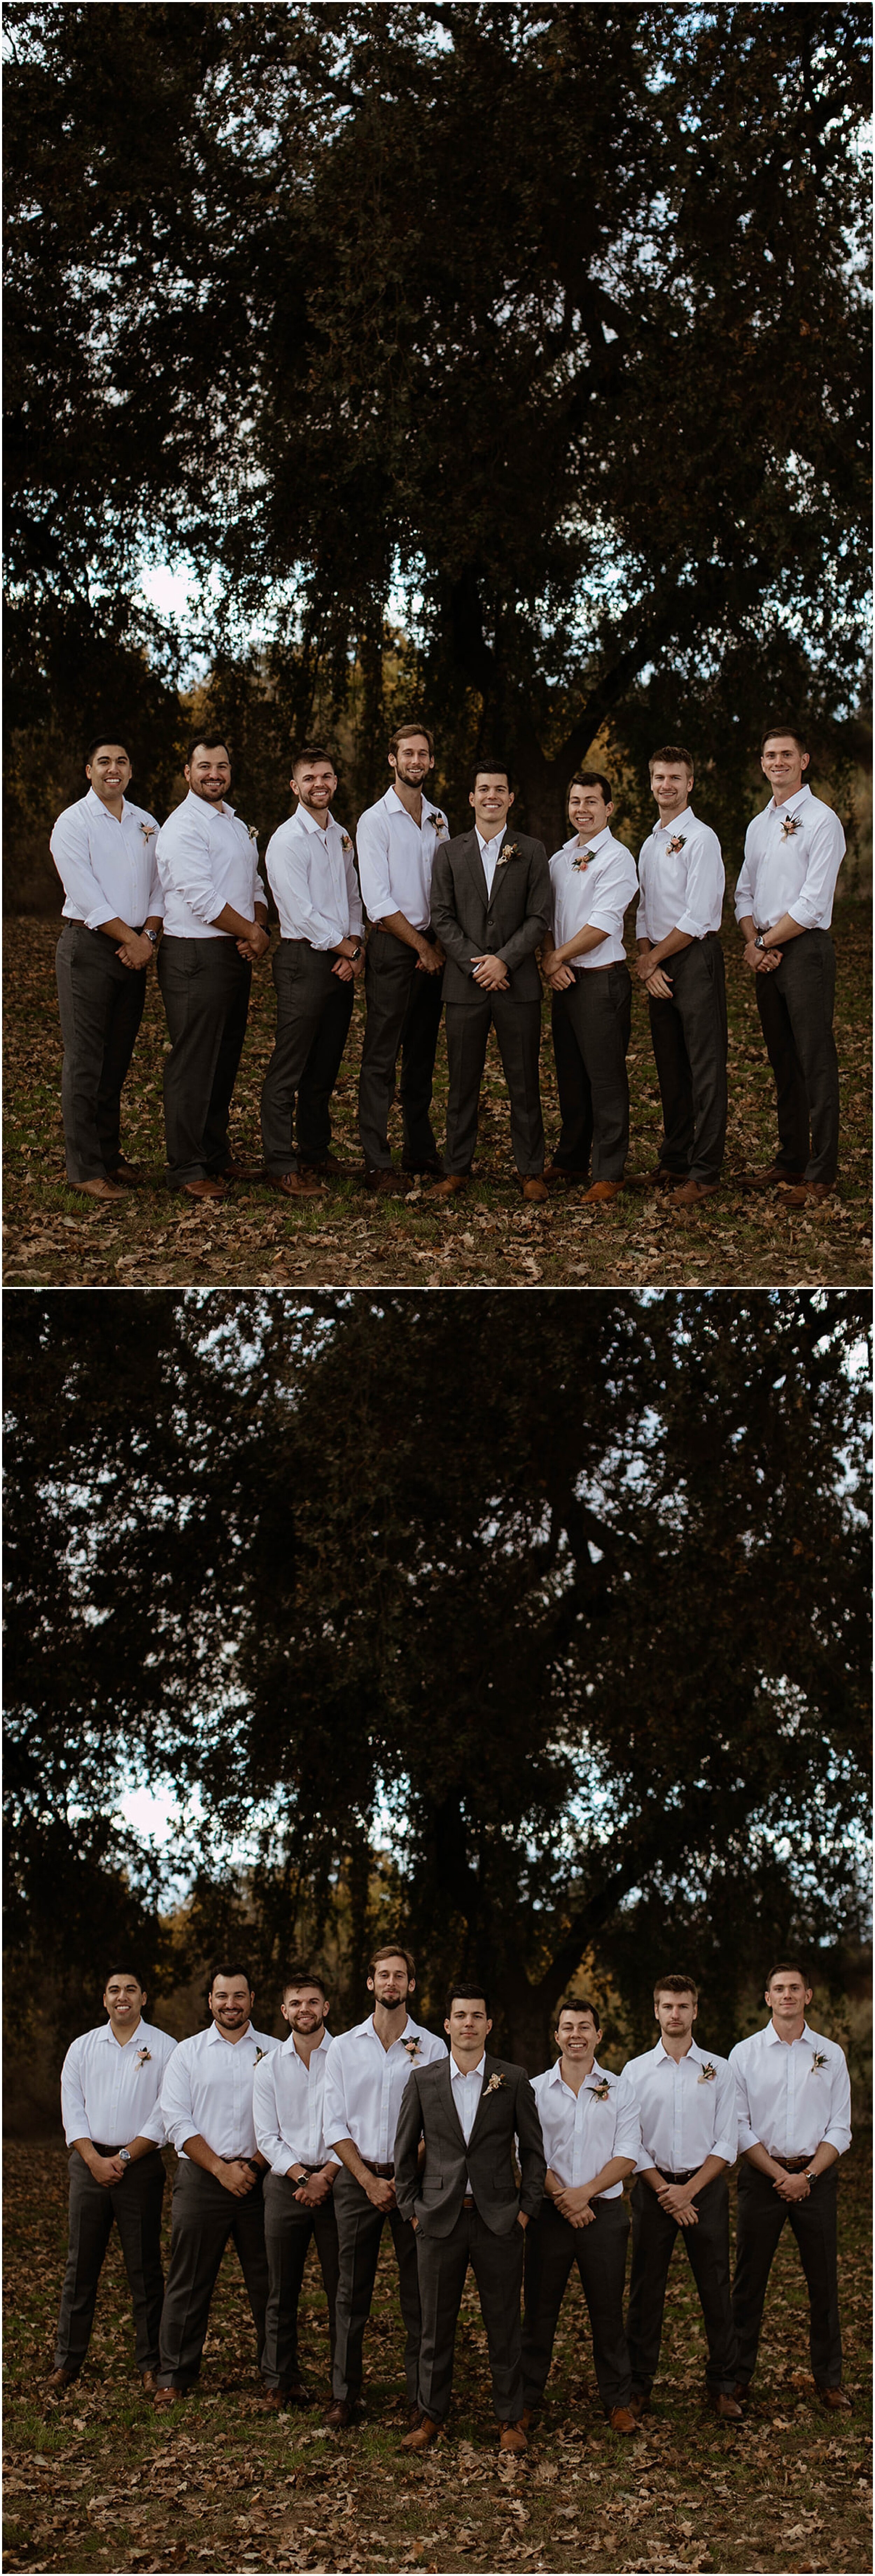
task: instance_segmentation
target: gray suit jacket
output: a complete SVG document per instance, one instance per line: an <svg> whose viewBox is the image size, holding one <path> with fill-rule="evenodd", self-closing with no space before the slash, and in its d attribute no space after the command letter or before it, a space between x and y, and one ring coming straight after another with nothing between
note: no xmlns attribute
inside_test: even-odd
<svg viewBox="0 0 875 2576"><path fill-rule="evenodd" d="M434 856L431 892L431 920L447 958L443 982L444 1001L480 1005L486 998L471 975L470 960L487 952L503 958L510 976L509 998L520 1001L541 1000L541 984L534 953L551 926L552 900L548 861L542 842L506 828L489 896L475 828L438 845ZM503 855L507 847L515 854L506 860Z"/></svg>
<svg viewBox="0 0 875 2576"><path fill-rule="evenodd" d="M419 2068L413 2066L402 2097L395 2143L395 2189L397 2205L407 2219L415 2216L424 2236L447 2236L459 2216L469 2177L479 2216L496 2236L510 2234L519 2213L536 2216L543 2197L546 2166L540 2122L534 2095L525 2069L486 2055L483 2089L467 2147L452 2095L451 2058ZM514 2136L518 2137L521 2185L517 2184L514 2163ZM418 2145L425 2136L425 2162L419 2171Z"/></svg>

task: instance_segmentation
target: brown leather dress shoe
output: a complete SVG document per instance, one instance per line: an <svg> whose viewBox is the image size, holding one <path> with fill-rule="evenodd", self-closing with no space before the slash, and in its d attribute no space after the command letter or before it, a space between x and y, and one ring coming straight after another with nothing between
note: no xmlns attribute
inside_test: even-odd
<svg viewBox="0 0 875 2576"><path fill-rule="evenodd" d="M625 2435L634 2434L638 2429L638 2417L632 2410L631 2406L623 2406L617 2405L610 2410L609 2419L610 2428L615 2432Z"/></svg>
<svg viewBox="0 0 875 2576"><path fill-rule="evenodd" d="M742 2407L735 2397L723 2392L709 2392L708 2397L709 2407L721 2421L740 2422L744 2420Z"/></svg>
<svg viewBox="0 0 875 2576"><path fill-rule="evenodd" d="M430 2447L437 2439L442 2429L440 2423L426 2415L422 2415L417 2425L403 2437L400 2447L409 2452L421 2452Z"/></svg>
<svg viewBox="0 0 875 2576"><path fill-rule="evenodd" d="M185 2401L187 2390L183 2387L176 2384L172 2384L168 2386L156 2388L153 2402L157 2408L161 2408Z"/></svg>
<svg viewBox="0 0 875 2576"><path fill-rule="evenodd" d="M524 2451L528 2447L526 2434L522 2427L522 2422L502 2424L499 2440L499 2451L516 2453Z"/></svg>
<svg viewBox="0 0 875 2576"><path fill-rule="evenodd" d="M281 1175L265 1175L267 1184L271 1189L289 1197L304 1199L315 1199L323 1194L322 1185L318 1182L307 1178L297 1171Z"/></svg>
<svg viewBox="0 0 875 2576"><path fill-rule="evenodd" d="M226 1188L223 1181L208 1176L202 1176L182 1184L182 1193L200 1201L220 1201L226 1196Z"/></svg>
<svg viewBox="0 0 875 2576"><path fill-rule="evenodd" d="M80 1183L70 1182L70 1186L96 1200L105 1202L123 1200L125 1195L124 1189L114 1180L105 1175Z"/></svg>
<svg viewBox="0 0 875 2576"><path fill-rule="evenodd" d="M834 1184L826 1184L819 1182L808 1182L803 1180L801 1184L792 1187L783 1182L780 1186L780 1194L782 1202L785 1206L801 1207L821 1204L832 1195Z"/></svg>
<svg viewBox="0 0 875 2576"><path fill-rule="evenodd" d="M326 2428L334 2430L347 2429L353 2425L356 2419L356 2410L351 2400L334 2400L325 2412L324 2421Z"/></svg>
<svg viewBox="0 0 875 2576"><path fill-rule="evenodd" d="M307 2406L312 2402L310 2393L302 2381L298 2380L276 2389L266 2391L259 2402L266 2411L283 2412L294 2406Z"/></svg>
<svg viewBox="0 0 875 2576"><path fill-rule="evenodd" d="M774 1163L763 1170L742 1174L739 1185L742 1191L748 1193L765 1193L772 1189L783 1185L798 1186L804 1182L804 1174L789 1172Z"/></svg>
<svg viewBox="0 0 875 2576"><path fill-rule="evenodd" d="M522 1183L522 1196L527 1202L543 1203L547 1202L549 1195L545 1182L541 1176L527 1176Z"/></svg>
<svg viewBox="0 0 875 2576"><path fill-rule="evenodd" d="M853 2411L851 2399L842 2387L820 2387L817 2393L822 2407L829 2412L839 2411L848 2412Z"/></svg>
<svg viewBox="0 0 875 2576"><path fill-rule="evenodd" d="M447 1176L436 1184L431 1195L436 1199L447 1200L467 1186L469 1175L452 1174Z"/></svg>
<svg viewBox="0 0 875 2576"><path fill-rule="evenodd" d="M535 2407L524 2407L521 2417L519 2419L519 2424L522 2430L527 2433L533 2423L536 2411Z"/></svg>
<svg viewBox="0 0 875 2576"><path fill-rule="evenodd" d="M643 2393L633 2391L628 2402L630 2411L637 2423L643 2415L650 2411L650 2398Z"/></svg>
<svg viewBox="0 0 875 2576"><path fill-rule="evenodd" d="M154 2371L149 2368L141 2372L140 2376L143 2389L147 2395L154 2396L157 2392L157 2383Z"/></svg>
<svg viewBox="0 0 875 2576"><path fill-rule="evenodd" d="M233 1157L229 1157L217 1176L230 1183L241 1181L250 1181L259 1177L259 1173L256 1168L252 1167Z"/></svg>
<svg viewBox="0 0 875 2576"><path fill-rule="evenodd" d="M60 2367L52 2370L49 2374L45 2383L48 2391L53 2393L59 2394L73 2383L78 2374L70 2369Z"/></svg>
<svg viewBox="0 0 875 2576"><path fill-rule="evenodd" d="M622 1182L600 1181L593 1184L583 1195L581 1204L586 1205L610 1203L620 1195L623 1187Z"/></svg>
<svg viewBox="0 0 875 2576"><path fill-rule="evenodd" d="M699 1204L714 1194L718 1186L717 1182L708 1184L689 1179L686 1183L673 1189L671 1196L671 1207L691 1207Z"/></svg>
<svg viewBox="0 0 875 2576"><path fill-rule="evenodd" d="M142 1173L141 1169L120 1156L114 1170L107 1176L120 1186L127 1188L135 1188L140 1185L142 1178Z"/></svg>
<svg viewBox="0 0 875 2576"><path fill-rule="evenodd" d="M560 1183L566 1186L578 1184L586 1178L586 1172L578 1172L552 1161L545 1166L543 1176L545 1183Z"/></svg>

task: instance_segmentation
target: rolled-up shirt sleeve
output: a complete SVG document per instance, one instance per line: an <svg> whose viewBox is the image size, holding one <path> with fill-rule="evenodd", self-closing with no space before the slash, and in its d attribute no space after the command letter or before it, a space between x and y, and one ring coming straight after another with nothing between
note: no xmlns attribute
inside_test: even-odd
<svg viewBox="0 0 875 2576"><path fill-rule="evenodd" d="M351 848L343 851L343 855L349 904L350 936L360 937L364 928L364 921L361 890L356 869L354 852Z"/></svg>
<svg viewBox="0 0 875 2576"><path fill-rule="evenodd" d="M318 949L327 945L325 920L313 901L307 853L299 838L286 835L282 825L269 842L265 863L267 876L280 913L286 908L300 926L296 934Z"/></svg>
<svg viewBox="0 0 875 2576"><path fill-rule="evenodd" d="M740 2066L730 2058L736 2086L736 2099L738 2154L744 2154L759 2142L758 2133L751 2123L748 2091L745 2078Z"/></svg>
<svg viewBox="0 0 875 2576"><path fill-rule="evenodd" d="M80 2061L81 2051L78 2042L74 2040L67 2052L63 2063L61 2077L61 2111L66 2142L70 2147L79 2138L91 2139L91 2130L85 2107L83 2078Z"/></svg>
<svg viewBox="0 0 875 2576"><path fill-rule="evenodd" d="M725 884L725 877L720 846L716 836L708 827L704 827L696 837L688 871L685 908L674 927L690 939L701 940L707 935L711 918L715 910L719 917Z"/></svg>
<svg viewBox="0 0 875 2576"><path fill-rule="evenodd" d="M620 2076L615 2092L615 2129L612 2156L631 2159L636 2165L641 2152L641 2134L639 2108L633 2084L624 2071Z"/></svg>
<svg viewBox="0 0 875 2576"><path fill-rule="evenodd" d="M851 2095L850 2078L846 2062L842 2056L840 2063L833 2066L829 2120L821 2142L833 2145L839 2155L846 2153L851 2143Z"/></svg>
<svg viewBox="0 0 875 2576"><path fill-rule="evenodd" d="M811 837L809 863L804 881L798 893L793 895L787 906L789 915L805 929L817 926L824 912L829 914L838 874L845 851L844 833L837 816L830 813L819 822Z"/></svg>
<svg viewBox="0 0 875 2576"><path fill-rule="evenodd" d="M735 918L739 922L746 917L755 918L754 869L754 853L749 846L750 834L748 833L745 845L745 855L736 886L734 900Z"/></svg>
<svg viewBox="0 0 875 2576"><path fill-rule="evenodd" d="M98 931L105 922L119 917L117 908L107 897L94 872L91 859L87 824L75 809L68 809L55 823L50 840L50 850L66 896L88 928Z"/></svg>
<svg viewBox="0 0 875 2576"><path fill-rule="evenodd" d="M335 2066L335 2059L339 2052L336 2047L331 2051L326 2069L323 2114L323 2131L326 2144L329 2148L335 2146L338 2139L350 2137L350 2131L342 2066Z"/></svg>
<svg viewBox="0 0 875 2576"><path fill-rule="evenodd" d="M636 892L637 880L633 862L629 859L626 865L618 855L613 865L600 876L597 897L588 914L588 926L608 934L622 938L625 913Z"/></svg>
<svg viewBox="0 0 875 2576"><path fill-rule="evenodd" d="M635 933L637 940L650 940L650 934L647 923L647 879L643 852L638 863L638 882L639 898L636 916Z"/></svg>
<svg viewBox="0 0 875 2576"><path fill-rule="evenodd" d="M739 2124L738 2089L734 2071L728 2062L717 2069L714 2111L715 2132L710 2154L723 2158L729 2167L736 2162L739 2150Z"/></svg>
<svg viewBox="0 0 875 2576"><path fill-rule="evenodd" d="M170 883L195 917L211 928L224 905L217 891L207 838L183 810L179 819L173 818L172 832L159 835L157 856L160 875L164 886Z"/></svg>
<svg viewBox="0 0 875 2576"><path fill-rule="evenodd" d="M390 915L398 908L391 894L389 870L390 847L388 821L381 820L379 810L366 813L359 819L356 832L361 898L370 921L377 921Z"/></svg>
<svg viewBox="0 0 875 2576"><path fill-rule="evenodd" d="M273 2173L283 2177L287 2176L291 2162L303 2162L304 2158L293 2156L283 2139L277 2102L274 2066L281 2052L277 2051L256 2066L253 2085L253 2115L258 2148L265 2157Z"/></svg>
<svg viewBox="0 0 875 2576"><path fill-rule="evenodd" d="M187 2139L198 2134L197 2122L193 2113L190 2077L185 2053L177 2048L166 2069L156 2110L162 2117L167 2138L181 2153Z"/></svg>

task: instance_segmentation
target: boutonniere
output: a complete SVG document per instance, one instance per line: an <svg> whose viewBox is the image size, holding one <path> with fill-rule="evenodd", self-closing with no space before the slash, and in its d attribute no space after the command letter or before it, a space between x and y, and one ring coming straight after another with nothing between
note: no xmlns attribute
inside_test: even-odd
<svg viewBox="0 0 875 2576"><path fill-rule="evenodd" d="M497 862L497 868L500 868L513 859L520 855L518 845L511 843L506 843L503 847Z"/></svg>
<svg viewBox="0 0 875 2576"><path fill-rule="evenodd" d="M709 2061L703 2067L697 2079L698 2083L711 2083L716 2081L716 2068Z"/></svg>
<svg viewBox="0 0 875 2576"><path fill-rule="evenodd" d="M596 2084L587 2087L593 2098L599 2101L608 2101L610 2097L610 2088L606 2078L602 2076Z"/></svg>
<svg viewBox="0 0 875 2576"><path fill-rule="evenodd" d="M156 832L158 827L153 824L148 824L141 821L140 829L144 842L147 846L150 840Z"/></svg>
<svg viewBox="0 0 875 2576"><path fill-rule="evenodd" d="M353 844L351 838L344 828L341 832L341 844L343 853L348 856L353 855Z"/></svg>
<svg viewBox="0 0 875 2576"><path fill-rule="evenodd" d="M445 817L441 812L437 811L430 817L436 839L448 833L448 825Z"/></svg>
<svg viewBox="0 0 875 2576"><path fill-rule="evenodd" d="M144 2065L152 2062L151 2057L151 2053L148 2048L144 2046L137 2053L135 2061L136 2068L140 2068Z"/></svg>
<svg viewBox="0 0 875 2576"><path fill-rule="evenodd" d="M258 834L258 827L250 825L244 827L247 831L250 841L257 846Z"/></svg>
<svg viewBox="0 0 875 2576"><path fill-rule="evenodd" d="M267 2057L269 2052L257 2045L254 2063L255 2067Z"/></svg>
<svg viewBox="0 0 875 2576"><path fill-rule="evenodd" d="M421 2053L421 2042L418 2035L402 2039L402 2045L411 2062Z"/></svg>
<svg viewBox="0 0 875 2576"><path fill-rule="evenodd" d="M685 836L676 835L669 840L666 845L666 855L676 855L680 853L685 845Z"/></svg>
<svg viewBox="0 0 875 2576"><path fill-rule="evenodd" d="M586 851L575 856L572 863L573 872L584 872L597 855L594 851L587 849Z"/></svg>
<svg viewBox="0 0 875 2576"><path fill-rule="evenodd" d="M780 838L785 841L792 837L803 828L801 820L796 816L786 816L782 822Z"/></svg>
<svg viewBox="0 0 875 2576"><path fill-rule="evenodd" d="M505 2085L505 2077L500 2073L496 2072L491 2077L489 2081L484 2088L484 2096L488 2095L500 2089L504 2089Z"/></svg>
<svg viewBox="0 0 875 2576"><path fill-rule="evenodd" d="M824 2068L827 2064L827 2060L824 2054L816 2051L813 2055L811 2063L811 2072L818 2071Z"/></svg>

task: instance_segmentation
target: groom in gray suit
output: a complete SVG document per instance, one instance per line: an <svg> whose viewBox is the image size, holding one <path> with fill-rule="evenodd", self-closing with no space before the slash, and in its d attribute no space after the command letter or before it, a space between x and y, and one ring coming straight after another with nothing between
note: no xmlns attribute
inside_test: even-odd
<svg viewBox="0 0 875 2576"><path fill-rule="evenodd" d="M432 925L447 957L443 981L449 1081L444 1177L433 1194L447 1199L466 1185L476 1145L478 1105L490 1025L494 1025L511 1104L511 1140L525 1199L543 1201L549 1196L543 1179L544 1139L538 1072L541 1019L541 987L535 954L553 917L547 854L541 841L507 831L507 818L514 799L505 767L484 759L473 773L469 801L474 811L474 829L437 846L434 858L431 893Z"/></svg>
<svg viewBox="0 0 875 2576"><path fill-rule="evenodd" d="M422 2318L418 2395L422 2418L401 2447L421 2452L437 2439L450 2403L456 2326L468 2264L474 2270L488 2342L494 2406L501 2427L500 2450L524 2450L520 2305L524 2231L542 2203L546 2166L540 2123L533 2091L523 2068L485 2054L491 2025L487 1999L480 1985L455 1984L445 2025L450 2044L450 2057L427 2067L413 2064L401 2104L395 2142L396 2206L415 2228ZM521 2181L516 2181L515 2142Z"/></svg>

